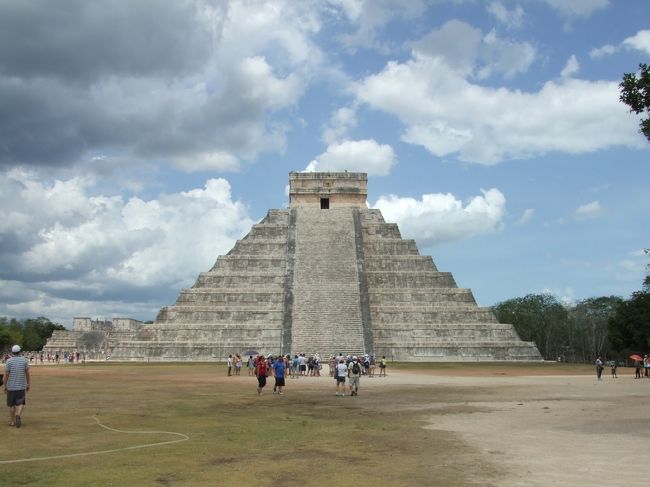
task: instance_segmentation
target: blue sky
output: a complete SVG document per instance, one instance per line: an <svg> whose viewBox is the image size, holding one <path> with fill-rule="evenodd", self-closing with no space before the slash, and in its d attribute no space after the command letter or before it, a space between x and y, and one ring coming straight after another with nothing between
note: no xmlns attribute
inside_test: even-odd
<svg viewBox="0 0 650 487"><path fill-rule="evenodd" d="M72 316L154 318L160 307L174 303L180 289L189 286L272 208L286 207L289 171L360 171L369 173L369 206L381 209L386 220L398 223L404 237L415 239L422 255L431 255L440 270L452 272L459 286L471 288L480 306L531 293L549 292L568 302L599 296L627 296L640 288L648 261L642 250L650 246L649 215L650 144L638 131L639 118L618 101L621 76L650 61L650 4L645 0L494 0L379 0L261 1L0 0L0 316L25 317L44 315L70 327Z"/></svg>

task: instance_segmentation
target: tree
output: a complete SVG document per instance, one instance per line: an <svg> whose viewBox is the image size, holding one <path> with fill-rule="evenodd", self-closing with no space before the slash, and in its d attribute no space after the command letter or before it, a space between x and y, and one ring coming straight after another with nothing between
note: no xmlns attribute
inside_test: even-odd
<svg viewBox="0 0 650 487"><path fill-rule="evenodd" d="M567 322L568 313L565 307L553 296L549 294L530 294L522 298L516 298L498 303L493 309L500 323L510 323L514 325L517 332L522 340L529 341L534 341L543 357L554 360L563 353L566 342Z"/></svg>
<svg viewBox="0 0 650 487"><path fill-rule="evenodd" d="M574 359L584 362L588 362L598 355L608 355L609 349L609 320L616 315L618 308L623 302L622 298L615 296L590 298L581 301L569 309L570 342L574 355Z"/></svg>
<svg viewBox="0 0 650 487"><path fill-rule="evenodd" d="M609 320L609 329L610 339L614 348L626 354L629 352L642 353L646 353L650 348L650 292L640 291L634 293L630 299L622 303L618 308L614 317Z"/></svg>
<svg viewBox="0 0 650 487"><path fill-rule="evenodd" d="M624 73L622 82L619 85L621 92L619 100L630 107L630 111L639 114L641 113L650 114L650 66L642 62L639 66L638 78L636 73ZM642 120L640 124L640 130L650 141L650 117Z"/></svg>

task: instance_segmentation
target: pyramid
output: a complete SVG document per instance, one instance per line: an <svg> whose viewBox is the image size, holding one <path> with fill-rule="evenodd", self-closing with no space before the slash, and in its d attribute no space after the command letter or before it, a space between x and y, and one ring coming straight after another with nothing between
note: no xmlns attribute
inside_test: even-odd
<svg viewBox="0 0 650 487"><path fill-rule="evenodd" d="M110 355L116 360L213 360L252 350L265 354L294 353L318 354L322 357L344 353L367 353L403 361L461 361L542 360L534 343L521 341L512 325L499 323L490 309L479 307L469 289L458 288L451 273L438 271L431 257L421 256L414 240L402 239L397 224L386 223L380 211L367 208L367 173L290 173L290 208L272 210L207 271L200 274L192 288L182 290L175 304L161 309L154 323L112 338Z"/></svg>

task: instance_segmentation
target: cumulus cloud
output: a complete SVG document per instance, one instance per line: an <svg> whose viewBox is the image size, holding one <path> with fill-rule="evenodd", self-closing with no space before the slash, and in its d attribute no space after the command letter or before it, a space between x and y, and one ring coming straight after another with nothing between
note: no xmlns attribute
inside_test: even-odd
<svg viewBox="0 0 650 487"><path fill-rule="evenodd" d="M357 30L351 34L342 34L340 40L345 47L352 51L361 48L371 48L386 52L395 46L385 45L378 39L377 32L389 22L395 18L412 19L422 14L426 8L426 2L422 0L327 0L330 4L339 8L343 15Z"/></svg>
<svg viewBox="0 0 650 487"><path fill-rule="evenodd" d="M650 54L650 30L642 30L635 35L631 37L627 38L623 41L623 46L640 51L646 54Z"/></svg>
<svg viewBox="0 0 650 487"><path fill-rule="evenodd" d="M130 157L134 162L152 159L168 162L183 170L233 170L264 152L283 150L292 119L281 114L295 104L324 58L320 50L310 39L320 28L319 12L304 3L285 1L271 3L258 1L205 2L201 0L167 3L152 2L65 0L59 3L9 1L0 6L0 125L4 143L0 156L0 166L78 164L108 147Z"/></svg>
<svg viewBox="0 0 650 487"><path fill-rule="evenodd" d="M601 47L592 49L589 54L591 58L596 58L608 56L616 53L624 49L640 51L645 54L650 54L650 30L641 30L634 35L625 39L618 45L614 45L608 44Z"/></svg>
<svg viewBox="0 0 650 487"><path fill-rule="evenodd" d="M594 201L579 206L573 213L573 217L577 219L586 219L596 217L602 213L603 209L598 201Z"/></svg>
<svg viewBox="0 0 650 487"><path fill-rule="evenodd" d="M371 175L385 176L389 174L392 167L395 163L395 154L393 148L389 145L377 143L373 138L368 140L346 141L330 144L324 153L320 155L307 166L306 171L312 172L335 171L343 171L366 172Z"/></svg>
<svg viewBox="0 0 650 487"><path fill-rule="evenodd" d="M520 5L510 11L500 1L493 1L488 4L486 10L500 22L510 29L517 29L522 27L524 15L524 11Z"/></svg>
<svg viewBox="0 0 650 487"><path fill-rule="evenodd" d="M92 194L94 187L92 180L78 178L45 184L33 174L23 171L13 171L0 177L1 196L0 255L2 287L8 283L22 293L28 282L30 290L20 302L8 303L16 309L22 309L32 302L54 307L62 301L120 301L131 304L136 299L176 293L179 287L190 285L199 272L209 269L218 255L225 254L253 223L242 203L232 199L229 183L223 179L209 179L204 187L181 193L163 194L155 199L144 200L136 197L125 200L120 196ZM42 314L41 308L34 307L33 312Z"/></svg>
<svg viewBox="0 0 650 487"><path fill-rule="evenodd" d="M322 139L325 143L330 144L334 143L339 140L351 129L357 125L356 107L342 107L334 112L323 132Z"/></svg>
<svg viewBox="0 0 650 487"><path fill-rule="evenodd" d="M547 5L567 17L588 17L595 11L609 7L611 1L607 0L574 0L570 1L560 0L543 0Z"/></svg>
<svg viewBox="0 0 650 487"><path fill-rule="evenodd" d="M569 78L575 75L579 72L580 66L575 55L571 55L561 72L561 78Z"/></svg>
<svg viewBox="0 0 650 487"><path fill-rule="evenodd" d="M454 70L457 75L464 77L472 77L483 79L493 75L502 75L508 78L526 71L535 59L536 52L531 44L523 42L517 42L499 37L494 30L484 35L480 30L463 21L452 20L445 23L440 29L434 30L418 41L412 44L414 58L418 60L422 58L433 58L443 60L446 66Z"/></svg>
<svg viewBox="0 0 650 487"><path fill-rule="evenodd" d="M431 246L472 237L497 231L502 227L505 213L506 198L498 189L494 188L483 192L482 196L475 196L465 203L448 193L424 194L421 200L408 197L399 197L395 195L381 196L372 207L380 209L386 221L398 223L404 237L416 239L419 243L425 246Z"/></svg>
<svg viewBox="0 0 650 487"><path fill-rule="evenodd" d="M404 126L402 141L422 146L438 157L455 155L462 161L491 165L507 160L528 158L555 151L577 154L618 146L641 148L645 142L636 129L637 122L618 101L618 82L592 81L569 78L546 82L539 90L530 92L484 86L470 81L471 48L455 49L457 60L448 60L449 56L429 41L428 35L426 41L415 45L412 58L404 62L390 61L382 71L364 78L354 86L357 101L398 118ZM456 23L452 30L469 28Z"/></svg>
<svg viewBox="0 0 650 487"><path fill-rule="evenodd" d="M529 222L533 217L535 213L535 209L527 208L529 209L525 209L521 216L517 221L517 225L523 225Z"/></svg>

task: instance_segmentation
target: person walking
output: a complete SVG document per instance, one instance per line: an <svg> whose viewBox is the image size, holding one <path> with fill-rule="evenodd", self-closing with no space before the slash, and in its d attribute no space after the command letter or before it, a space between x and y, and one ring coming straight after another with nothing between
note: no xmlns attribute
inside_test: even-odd
<svg viewBox="0 0 650 487"><path fill-rule="evenodd" d="M19 345L12 346L12 356L5 363L3 380L4 390L7 396L7 405L10 411L10 426L14 426L19 429L22 424L22 413L26 404L26 394L30 389L30 383L29 364L27 360L20 355L21 349Z"/></svg>
<svg viewBox="0 0 650 487"><path fill-rule="evenodd" d="M233 361L232 355L230 354L227 359L227 375L230 376L232 375L232 371Z"/></svg>
<svg viewBox="0 0 650 487"><path fill-rule="evenodd" d="M600 356L598 356L595 363L596 365L597 380L601 380L602 373L603 369L603 364Z"/></svg>
<svg viewBox="0 0 650 487"><path fill-rule="evenodd" d="M267 372L267 363L264 355L260 355L257 360L256 371L256 376L258 380L258 385L257 390L259 396L262 392L262 391L266 384Z"/></svg>
<svg viewBox="0 0 650 487"><path fill-rule="evenodd" d="M248 369L248 375L251 376L255 375L255 361L252 355L250 355L247 363Z"/></svg>
<svg viewBox="0 0 650 487"><path fill-rule="evenodd" d="M349 380L350 396L358 396L358 392L360 380L360 377L362 373L362 367L357 357L358 356L353 356L352 361L348 369L347 373Z"/></svg>
<svg viewBox="0 0 650 487"><path fill-rule="evenodd" d="M283 388L285 385L285 377L286 365L284 357L279 356L273 365L273 369L275 380L275 384L273 390L274 395L276 392L281 395L283 394Z"/></svg>
<svg viewBox="0 0 650 487"><path fill-rule="evenodd" d="M336 373L335 377L336 381L336 396L345 396L345 386L347 367L343 358L341 358L336 368Z"/></svg>

